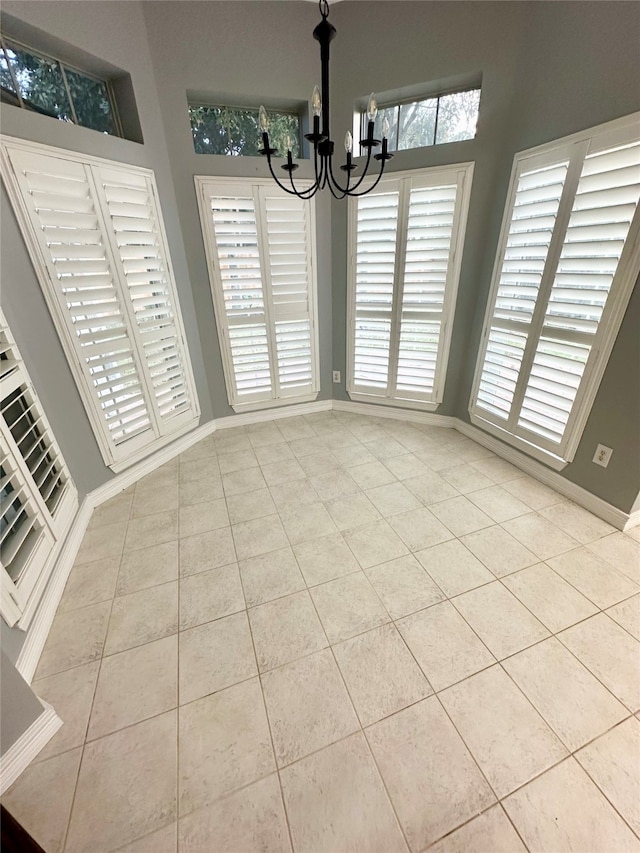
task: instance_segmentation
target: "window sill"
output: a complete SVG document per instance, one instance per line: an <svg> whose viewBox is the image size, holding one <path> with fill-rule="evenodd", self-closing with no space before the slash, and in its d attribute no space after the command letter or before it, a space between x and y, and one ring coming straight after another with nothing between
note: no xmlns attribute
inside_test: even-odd
<svg viewBox="0 0 640 853"><path fill-rule="evenodd" d="M231 404L231 408L237 413L245 413L259 410L280 408L296 404L311 402L316 401L319 391L317 391L311 394L300 396L276 399L273 398L260 401L253 401L245 403L239 403Z"/></svg>
<svg viewBox="0 0 640 853"><path fill-rule="evenodd" d="M420 411L434 412L440 406L440 402L432 401L414 401L382 396L347 390L350 399L354 401L382 406L387 406L410 409Z"/></svg>
<svg viewBox="0 0 640 853"><path fill-rule="evenodd" d="M198 415L184 424L177 430L163 436L144 446L124 459L120 459L109 464L109 468L115 473L119 473L129 468L165 446L171 443L178 438L196 428L199 423L199 412Z"/></svg>
<svg viewBox="0 0 640 853"><path fill-rule="evenodd" d="M561 471L568 465L571 460L566 460L551 452L537 446L513 434L491 422L470 412L470 420L473 425L494 436L529 456L546 465L556 471Z"/></svg>

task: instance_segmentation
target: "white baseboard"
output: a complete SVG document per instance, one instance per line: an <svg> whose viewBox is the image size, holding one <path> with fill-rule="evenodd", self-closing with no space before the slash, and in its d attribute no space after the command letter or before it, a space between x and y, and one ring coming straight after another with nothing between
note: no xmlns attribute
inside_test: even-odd
<svg viewBox="0 0 640 853"><path fill-rule="evenodd" d="M43 706L43 711L31 725L5 753L0 762L0 796L4 793L35 758L62 725L62 721L51 706L43 700L39 700Z"/></svg>
<svg viewBox="0 0 640 853"><path fill-rule="evenodd" d="M449 428L455 427L457 419L453 417L383 405L363 403L355 401L333 400L333 410L368 415L375 417L402 420L414 423Z"/></svg>
<svg viewBox="0 0 640 853"><path fill-rule="evenodd" d="M465 435L511 463L533 477L622 531L628 524L630 515L562 476L557 472L534 460L518 450L509 446L474 426L456 418L456 429Z"/></svg>
<svg viewBox="0 0 640 853"><path fill-rule="evenodd" d="M219 419L214 422L216 430L224 429L298 416L332 410L334 400L322 400L306 403L294 404L274 409L259 410L233 415Z"/></svg>

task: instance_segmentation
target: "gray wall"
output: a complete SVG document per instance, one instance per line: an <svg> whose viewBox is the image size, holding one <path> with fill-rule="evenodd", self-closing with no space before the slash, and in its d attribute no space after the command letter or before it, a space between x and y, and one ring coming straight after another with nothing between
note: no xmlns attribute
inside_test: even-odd
<svg viewBox="0 0 640 853"><path fill-rule="evenodd" d="M44 710L39 700L2 651L0 665L0 692L2 696L2 714L0 720L0 755L4 756L7 751L40 715Z"/></svg>

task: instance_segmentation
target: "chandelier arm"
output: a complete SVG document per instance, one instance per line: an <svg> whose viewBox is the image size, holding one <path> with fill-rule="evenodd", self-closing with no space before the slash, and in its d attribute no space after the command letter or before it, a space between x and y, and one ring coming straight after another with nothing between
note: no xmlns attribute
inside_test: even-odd
<svg viewBox="0 0 640 853"><path fill-rule="evenodd" d="M367 154L367 157L363 172L355 185L351 188L349 188L349 179L350 175L348 175L346 188L343 188L333 176L331 160L330 162L331 176L335 187L343 193L343 198L347 195L351 196L357 194L356 191L367 176L372 154L372 150L369 146Z"/></svg>
<svg viewBox="0 0 640 853"><path fill-rule="evenodd" d="M293 171L289 171L289 177L290 181L293 192L296 196L303 200L308 200L314 196L318 189L317 181L305 190L298 190L295 186L293 178Z"/></svg>
<svg viewBox="0 0 640 853"><path fill-rule="evenodd" d="M267 154L267 160L270 172L272 177L278 186L285 192L291 195L298 195L297 191L288 189L279 179L275 173L271 161L271 156Z"/></svg>
<svg viewBox="0 0 640 853"><path fill-rule="evenodd" d="M380 160L381 164L380 171L373 184L367 189L361 192L354 192L353 190L348 194L353 197L359 197L367 194L373 190L377 186L381 179L383 175L386 160ZM358 187L354 187L355 190Z"/></svg>

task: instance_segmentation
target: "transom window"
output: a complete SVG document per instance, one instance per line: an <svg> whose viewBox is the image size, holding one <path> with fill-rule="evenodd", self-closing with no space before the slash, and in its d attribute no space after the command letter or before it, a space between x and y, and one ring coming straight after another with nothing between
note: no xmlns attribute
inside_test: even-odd
<svg viewBox="0 0 640 853"><path fill-rule="evenodd" d="M640 214L640 116L636 114L558 142L516 155L488 306L470 410L473 421L559 469L574 456L635 281L640 270Z"/></svg>
<svg viewBox="0 0 640 853"><path fill-rule="evenodd" d="M7 39L1 38L0 43L0 81L3 101L65 121L113 135L121 135L112 91L109 83L70 66L56 59Z"/></svg>
<svg viewBox="0 0 640 853"><path fill-rule="evenodd" d="M259 122L259 108L239 107L220 105L206 105L189 103L189 114L195 151L200 154L211 154L237 156L259 156L259 150L262 146L262 138ZM300 157L301 143L300 116L296 113L279 110L269 110L269 138L271 146L277 149L279 156L286 156L287 150L291 150L294 159Z"/></svg>
<svg viewBox="0 0 640 853"><path fill-rule="evenodd" d="M407 101L379 103L374 128L375 138L381 139L383 120L387 120L389 124L388 147L389 151L398 151L471 139L475 137L480 101L480 87L462 91L454 92ZM358 139L367 137L367 114L365 109L357 115L356 135Z"/></svg>

